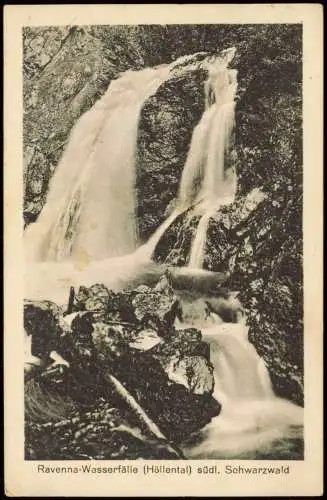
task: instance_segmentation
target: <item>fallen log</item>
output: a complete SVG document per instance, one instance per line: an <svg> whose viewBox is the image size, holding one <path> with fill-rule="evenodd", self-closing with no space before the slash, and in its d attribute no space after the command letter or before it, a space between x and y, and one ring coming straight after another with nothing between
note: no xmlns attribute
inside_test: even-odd
<svg viewBox="0 0 327 500"><path fill-rule="evenodd" d="M104 379L113 387L115 391L122 400L138 419L142 427L145 427L147 431L164 445L167 450L171 453L176 455L176 458L184 458L181 451L172 446L165 436L161 431L157 425L146 413L136 400L131 394L122 384L117 378L108 372L104 372Z"/></svg>

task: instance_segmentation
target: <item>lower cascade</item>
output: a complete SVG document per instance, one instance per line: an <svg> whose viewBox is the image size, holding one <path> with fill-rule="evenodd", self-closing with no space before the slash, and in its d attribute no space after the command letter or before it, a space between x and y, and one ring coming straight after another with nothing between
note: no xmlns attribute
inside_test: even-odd
<svg viewBox="0 0 327 500"><path fill-rule="evenodd" d="M243 321L238 323L220 323L207 327L202 326L200 316L196 320L193 316L192 325L200 327L204 340L210 344L211 361L214 367L214 376L215 382L214 395L222 404L222 412L187 443L182 447L186 456L193 459L232 458L243 458L247 459L264 458L280 452L285 452L297 440L301 440L303 425L303 409L288 401L276 397L274 393L266 366L247 337L248 329Z"/></svg>
<svg viewBox="0 0 327 500"><path fill-rule="evenodd" d="M154 281L168 268L154 263L151 259L158 242L179 215L188 210L200 219L189 251L188 266L182 271L197 284L197 276L202 274L207 232L210 220L221 206L233 203L236 192L237 181L231 153L237 86L237 71L229 68L236 49L228 49L208 65L208 77L205 83L205 110L193 133L174 208L145 244L139 245L137 233L135 186L135 154L139 116L144 100L155 92L176 65L167 65L138 72L128 72L112 83L103 98L89 111L81 117L74 129L61 161L51 182L47 202L37 221L26 229L24 239L27 263L25 296L31 300L51 300L61 305L66 304L69 289L101 283L115 292ZM226 309L239 310L232 321L224 321L220 315L206 309L206 293L191 294L193 289L179 293L182 306L182 317L175 322L175 328L182 329L192 327L200 330L204 340L210 347L210 359L214 369L214 398L222 404L222 412L180 446L186 458L262 458L302 437L303 411L299 406L275 396L266 366L248 339L248 329L241 304L235 299L226 303ZM28 359L32 358L30 344L25 351Z"/></svg>

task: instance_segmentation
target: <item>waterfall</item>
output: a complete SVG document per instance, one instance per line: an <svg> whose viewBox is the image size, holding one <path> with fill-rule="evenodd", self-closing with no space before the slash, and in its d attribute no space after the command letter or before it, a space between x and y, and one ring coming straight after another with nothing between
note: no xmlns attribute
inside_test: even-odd
<svg viewBox="0 0 327 500"><path fill-rule="evenodd" d="M180 191L180 199L182 204L192 203L197 204L196 213L202 215L191 248L189 260L189 268L202 267L203 262L207 230L210 218L220 206L230 203L234 200L236 189L236 176L233 166L226 169L226 158L230 150L232 129L234 125L235 101L237 86L237 71L226 68L230 58L216 66L212 65L206 85L206 94L207 98L206 105L209 106L202 119L194 131L190 150L181 180Z"/></svg>
<svg viewBox="0 0 327 500"><path fill-rule="evenodd" d="M248 342L247 335L247 327L241 323L224 323L206 329L202 329L202 334L206 342L210 343L211 349L211 360L215 368L215 390L214 395L222 402L246 400L267 400L274 397L271 382L267 371L262 360L258 355L253 345Z"/></svg>
<svg viewBox="0 0 327 500"><path fill-rule="evenodd" d="M80 118L73 130L63 156L50 183L47 201L37 221L25 230L24 242L28 261L32 263L26 267L26 296L30 299L47 299L66 306L69 288L100 283L116 291L157 280L163 272L151 260L155 248L163 234L179 215L188 210L201 217L191 247L187 273L194 273L191 268L202 268L209 221L219 207L233 202L236 190L236 175L229 158L234 123L237 71L227 68L235 53L235 49L229 49L207 63L208 78L205 84L205 110L193 133L179 188L174 210L150 238L148 242L137 249L137 232L135 215L135 149L140 112L145 99L155 92L159 85L169 77L169 73L177 64L134 72L130 71L111 83L105 95L92 108ZM192 326L199 328L205 341L209 343L211 360L214 367L215 388L213 396L222 403L222 412L196 436L196 442L186 443L182 447L188 458L216 458L239 457L254 458L257 450L272 447L276 441L301 436L302 409L274 395L266 366L248 339L248 330L244 322L226 323L215 313L206 314L204 291L195 300L192 294L197 282L195 275L187 304ZM31 359L30 339L26 340L26 356ZM175 328L184 328L191 325L177 324Z"/></svg>
<svg viewBox="0 0 327 500"><path fill-rule="evenodd" d="M50 183L46 203L36 222L29 225L24 234L24 245L29 262L80 260L88 262L130 254L137 248L137 231L135 215L135 149L140 112L144 102L184 59L180 58L174 63L140 71L128 71L111 83L105 95L87 112L80 118L72 131L65 151ZM163 234L176 217L192 206L197 204L197 210L204 213L204 220L208 222L207 211L234 197L236 179L233 169L225 170L225 157L228 153L234 120L234 99L237 87L237 71L226 68L236 52L233 47L204 63L208 76L205 86L206 109L199 123L195 128L181 179L175 210L155 232L146 244L138 250L138 255L150 259L157 244ZM199 227L204 234L200 246L197 239L195 248L200 255L198 260L191 259L192 264L198 264L205 241L206 225L203 220Z"/></svg>
<svg viewBox="0 0 327 500"><path fill-rule="evenodd" d="M112 82L104 96L87 112L78 121L72 131L66 149L51 181L46 203L37 221L26 229L24 236L24 244L29 261L61 261L83 257L91 261L122 255L132 252L136 248L135 193L135 153L139 116L144 100L153 93L168 76L169 66L162 66L156 69L147 69L140 71L127 71L118 79Z"/></svg>
<svg viewBox="0 0 327 500"><path fill-rule="evenodd" d="M248 339L248 328L243 320L238 323L223 323L215 314L205 317L205 310L198 306L187 305L192 308L192 321L184 324L177 321L176 328L186 328L191 326L200 328L205 342L210 345L210 357L214 370L214 378L215 382L213 395L222 405L221 413L188 442L181 445L186 457L193 459L232 458L254 459L258 456L265 456L270 453L270 457L276 458L276 454L285 454L295 439L302 439L303 425L303 408L275 396L266 366Z"/></svg>
<svg viewBox="0 0 327 500"><path fill-rule="evenodd" d="M150 259L162 235L180 214L196 204L196 214L204 214L200 222L191 253L190 266L195 267L201 267L203 258L206 231L211 214L215 212L220 205L232 202L236 191L236 176L233 168L225 169L225 158L229 151L232 131L234 123L235 101L237 86L237 70L227 68L235 53L236 49L232 48L222 52L221 57L216 57L207 64L208 77L205 83L206 109L193 132L189 149L181 178L175 209L151 237L138 251Z"/></svg>
<svg viewBox="0 0 327 500"><path fill-rule="evenodd" d="M199 222L195 236L193 240L190 254L188 266L191 268L202 268L204 257L206 237L208 227L210 218L214 212L210 211L202 216Z"/></svg>
<svg viewBox="0 0 327 500"><path fill-rule="evenodd" d="M218 84L215 79L212 83L213 76L209 74L207 85L217 84L212 87L214 92L222 91L221 95L216 95L216 100L204 113L200 121L193 132L190 148L181 178L178 202L182 207L189 207L196 204L200 204L199 210L205 211L221 202L231 201L234 195L236 179L233 169L225 170L225 159L230 147L231 134L234 122L235 99L236 89L236 70L221 69L213 74L220 84ZM222 88L221 80L226 86Z"/></svg>
<svg viewBox="0 0 327 500"><path fill-rule="evenodd" d="M159 227L155 231L151 236L148 241L148 242L138 248L139 249L135 252L135 256L144 260L150 260L157 245L163 235L173 222L184 210L179 209L175 209Z"/></svg>

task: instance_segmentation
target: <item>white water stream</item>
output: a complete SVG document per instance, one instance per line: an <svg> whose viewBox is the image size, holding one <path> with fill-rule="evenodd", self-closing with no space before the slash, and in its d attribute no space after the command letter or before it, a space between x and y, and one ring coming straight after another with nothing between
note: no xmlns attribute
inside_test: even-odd
<svg viewBox="0 0 327 500"><path fill-rule="evenodd" d="M135 213L135 165L137 132L140 112L145 99L155 92L159 85L169 76L169 66L163 66L156 69L145 69L141 71L128 71L120 78L111 82L107 92L94 106L79 119L72 132L67 147L51 181L46 203L37 221L29 225L24 234L24 244L28 261L65 261L83 258L92 261L128 254L136 249L137 237Z"/></svg>
<svg viewBox="0 0 327 500"><path fill-rule="evenodd" d="M237 323L223 323L216 319L208 320L210 326L204 327L199 317L197 321L192 321L192 326L197 326L201 329L204 341L210 344L210 358L214 368L215 387L213 395L222 405L221 413L199 432L197 436L182 448L186 456L193 459L232 458L254 459L258 456L271 458L275 458L276 454L280 458L292 457L289 447L294 446L295 440L301 440L303 436L303 409L293 403L275 396L267 369L263 361L257 353L254 347L248 340L248 328L243 322Z"/></svg>

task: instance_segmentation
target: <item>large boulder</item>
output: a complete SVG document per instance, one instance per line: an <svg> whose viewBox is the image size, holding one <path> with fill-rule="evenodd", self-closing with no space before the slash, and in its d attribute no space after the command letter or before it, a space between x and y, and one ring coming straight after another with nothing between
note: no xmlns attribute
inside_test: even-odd
<svg viewBox="0 0 327 500"><path fill-rule="evenodd" d="M193 68L191 61L180 72L161 85L155 94L146 100L141 113L138 137L137 186L138 197L137 214L139 218L139 232L141 240L146 241L155 230L166 217L169 209L169 205L177 195L180 177L184 166L194 127L199 121L204 110L204 82L206 78L206 72L198 67Z"/></svg>
<svg viewBox="0 0 327 500"><path fill-rule="evenodd" d="M93 332L94 342L99 353L99 358L125 385L136 398L149 415L159 426L166 436L175 441L180 441L201 428L220 412L220 406L211 396L213 389L213 369L210 363L208 346L202 342L200 332L191 330L173 333L163 341L154 330L147 329L131 334L119 326L114 327L110 325L95 323Z"/></svg>

